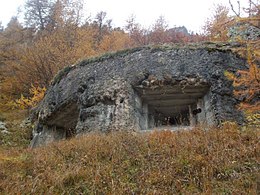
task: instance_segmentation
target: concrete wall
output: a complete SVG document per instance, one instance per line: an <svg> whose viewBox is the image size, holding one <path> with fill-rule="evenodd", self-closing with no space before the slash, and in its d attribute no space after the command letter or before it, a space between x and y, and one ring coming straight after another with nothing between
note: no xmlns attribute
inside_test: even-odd
<svg viewBox="0 0 260 195"><path fill-rule="evenodd" d="M66 139L66 131L63 129L56 126L40 125L39 123L37 126L33 132L33 139L30 144L31 147L40 146L45 145L54 141L62 140ZM38 131L39 132L35 131L37 129ZM41 129L41 131L38 130Z"/></svg>
<svg viewBox="0 0 260 195"><path fill-rule="evenodd" d="M148 129L148 120L149 122L148 113L148 104L143 101L137 92L134 92L134 102L135 100L134 109L135 117L137 125L140 128L136 129L139 130Z"/></svg>
<svg viewBox="0 0 260 195"><path fill-rule="evenodd" d="M76 65L68 68L57 76L52 84L49 88L43 100L35 110L33 118L40 124L35 130L35 138L40 137L35 143L35 145L57 139L56 138L53 127L58 127L66 131L66 129L75 128L76 134L86 133L90 131L133 130L148 129L158 125L156 119L158 110L166 115L183 112L181 104L193 107L202 106L202 114L195 117L191 117L194 124L199 123L206 123L209 125L220 123L225 120L233 120L239 123L243 123L244 118L241 112L235 110L236 106L239 102L233 95L233 91L232 82L225 77L224 71L228 71L234 73L239 69L244 69L246 66L246 60L240 58L229 49L237 44L227 44L217 45L212 43L207 45L176 47L165 46L159 47L150 47L138 48L100 57L100 58L83 61ZM210 86L210 94L205 95ZM135 95L135 91L139 93L139 97ZM147 92L146 94L142 93L143 90ZM198 98L202 99L197 103ZM160 99L162 94L164 99Z"/></svg>
<svg viewBox="0 0 260 195"><path fill-rule="evenodd" d="M211 100L211 92L208 92L207 94L198 100L197 104L197 108L201 108L202 112L197 115L197 124L200 125L212 126L216 125L215 120L216 120L214 115L212 106L210 102Z"/></svg>

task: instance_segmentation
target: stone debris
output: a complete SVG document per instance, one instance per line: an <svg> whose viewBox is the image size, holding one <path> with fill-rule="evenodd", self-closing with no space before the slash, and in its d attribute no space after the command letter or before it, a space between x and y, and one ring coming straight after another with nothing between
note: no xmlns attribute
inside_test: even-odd
<svg viewBox="0 0 260 195"><path fill-rule="evenodd" d="M32 126L32 122L30 118L27 118L23 120L19 126L22 128L30 128Z"/></svg>
<svg viewBox="0 0 260 195"><path fill-rule="evenodd" d="M3 134L9 134L12 132L9 132L6 126L6 123L1 121L0 122L0 132Z"/></svg>

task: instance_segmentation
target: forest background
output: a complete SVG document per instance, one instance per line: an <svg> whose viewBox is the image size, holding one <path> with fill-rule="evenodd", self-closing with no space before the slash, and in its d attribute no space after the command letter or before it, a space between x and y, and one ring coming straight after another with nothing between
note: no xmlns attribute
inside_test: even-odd
<svg viewBox="0 0 260 195"><path fill-rule="evenodd" d="M206 41L215 41L227 42L231 41L229 28L239 23L242 23L251 25L259 29L259 6L258 1L249 0L247 7L234 9L234 5L230 3L232 10L233 16L230 16L228 7L217 5L215 11L205 24L203 29L205 33L199 34L189 33L185 27L177 27L169 28L165 18L161 15L150 28L143 28L136 20L134 16L130 16L126 23L124 28L112 26L112 20L108 18L106 12L101 11L93 18L84 18L83 0L27 0L24 6L24 24L20 23L16 15L12 18L6 27L0 26L0 109L30 108L36 105L38 101L42 98L52 79L57 73L61 69L68 65L74 64L82 59L97 56L109 52L147 45L170 44L182 44ZM255 100L259 93L259 67L256 62L259 58L259 41L255 40L243 40L241 36L237 36L235 41L241 42L246 46L238 52L244 57L247 58L250 65L249 70L238 72L239 76L227 74L229 78L234 80L234 86L246 86L246 89L235 91L236 95L243 96L244 101L243 108L248 108L255 111L259 109L259 102ZM253 100L253 107L248 104Z"/></svg>

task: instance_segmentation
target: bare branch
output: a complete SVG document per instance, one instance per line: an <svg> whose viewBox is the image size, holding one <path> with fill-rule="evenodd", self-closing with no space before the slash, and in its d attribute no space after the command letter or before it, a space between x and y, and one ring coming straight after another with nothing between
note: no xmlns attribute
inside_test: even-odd
<svg viewBox="0 0 260 195"><path fill-rule="evenodd" d="M238 5L238 13L236 12L232 3L231 0L229 0L229 3L231 7L231 10L234 12L237 17L240 17L240 3L241 2L237 1Z"/></svg>
<svg viewBox="0 0 260 195"><path fill-rule="evenodd" d="M254 6L255 9L257 9L257 12L260 13L260 7L258 3L257 4L255 3L251 0L250 0L250 4Z"/></svg>

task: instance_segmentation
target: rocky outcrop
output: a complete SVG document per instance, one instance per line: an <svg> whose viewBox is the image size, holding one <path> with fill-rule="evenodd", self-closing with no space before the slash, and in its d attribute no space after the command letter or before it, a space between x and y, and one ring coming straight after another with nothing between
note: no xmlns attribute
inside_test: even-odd
<svg viewBox="0 0 260 195"><path fill-rule="evenodd" d="M229 35L230 40L235 41L239 40L250 41L255 41L260 39L260 28L257 26L253 26L252 24L244 22L239 22L229 28L228 33L228 37Z"/></svg>
<svg viewBox="0 0 260 195"><path fill-rule="evenodd" d="M239 101L233 95L232 83L224 75L225 70L234 73L238 70L246 68L246 61L232 52L230 48L240 46L236 44L213 44L209 43L202 45L149 47L137 48L106 55L96 58L84 60L78 64L67 67L55 77L43 100L34 112L36 122L33 134L32 146L42 145L57 140L92 131L100 131L105 132L117 130L131 130L135 131L158 128L167 125L176 127L180 125L191 126L198 124L216 125L225 120L231 120L243 123L243 115L234 108Z"/></svg>

